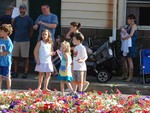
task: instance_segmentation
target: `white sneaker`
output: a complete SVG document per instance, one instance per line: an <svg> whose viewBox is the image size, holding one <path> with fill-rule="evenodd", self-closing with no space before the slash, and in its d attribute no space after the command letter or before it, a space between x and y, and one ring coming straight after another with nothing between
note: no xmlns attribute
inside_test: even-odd
<svg viewBox="0 0 150 113"><path fill-rule="evenodd" d="M70 89L65 89L65 92L70 92Z"/></svg>

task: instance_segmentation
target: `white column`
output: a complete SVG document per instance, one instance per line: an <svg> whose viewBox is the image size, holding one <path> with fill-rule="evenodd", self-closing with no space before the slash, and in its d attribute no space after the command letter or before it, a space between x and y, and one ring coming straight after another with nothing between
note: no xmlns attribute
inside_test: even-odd
<svg viewBox="0 0 150 113"><path fill-rule="evenodd" d="M16 0L16 7L20 8L19 7L21 3L22 5L22 0Z"/></svg>
<svg viewBox="0 0 150 113"><path fill-rule="evenodd" d="M114 0L113 5L113 39L115 42L116 38L116 29L117 25L116 27L117 21L117 0Z"/></svg>
<svg viewBox="0 0 150 113"><path fill-rule="evenodd" d="M125 9L126 4L126 0L119 0L118 3L118 28L120 28L120 27L125 25L126 17L126 7Z"/></svg>

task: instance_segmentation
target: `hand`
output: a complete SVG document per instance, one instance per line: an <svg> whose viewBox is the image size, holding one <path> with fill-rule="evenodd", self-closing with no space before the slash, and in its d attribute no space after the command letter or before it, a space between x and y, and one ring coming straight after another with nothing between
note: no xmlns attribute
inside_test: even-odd
<svg viewBox="0 0 150 113"><path fill-rule="evenodd" d="M34 59L37 65L41 64L40 63L40 61L35 59Z"/></svg>
<svg viewBox="0 0 150 113"><path fill-rule="evenodd" d="M80 63L85 62L81 59L76 60Z"/></svg>
<svg viewBox="0 0 150 113"><path fill-rule="evenodd" d="M57 54L61 54L62 53L60 49L57 49L56 52Z"/></svg>
<svg viewBox="0 0 150 113"><path fill-rule="evenodd" d="M3 52L0 52L0 56L3 56Z"/></svg>
<svg viewBox="0 0 150 113"><path fill-rule="evenodd" d="M67 68L66 68L62 71L66 72L67 70Z"/></svg>
<svg viewBox="0 0 150 113"><path fill-rule="evenodd" d="M121 37L122 40L126 40L126 38L125 37Z"/></svg>
<svg viewBox="0 0 150 113"><path fill-rule="evenodd" d="M40 24L40 25L44 23L41 21L39 21L38 24Z"/></svg>
<svg viewBox="0 0 150 113"><path fill-rule="evenodd" d="M75 47L71 47L71 50L74 50Z"/></svg>
<svg viewBox="0 0 150 113"><path fill-rule="evenodd" d="M33 26L33 29L36 30L38 29L38 25L37 24Z"/></svg>
<svg viewBox="0 0 150 113"><path fill-rule="evenodd" d="M36 64L39 65L40 63L39 59L37 62L36 60Z"/></svg>
<svg viewBox="0 0 150 113"><path fill-rule="evenodd" d="M51 52L51 56L54 56L56 53L57 52Z"/></svg>
<svg viewBox="0 0 150 113"><path fill-rule="evenodd" d="M69 37L66 37L66 39L70 39L70 35Z"/></svg>

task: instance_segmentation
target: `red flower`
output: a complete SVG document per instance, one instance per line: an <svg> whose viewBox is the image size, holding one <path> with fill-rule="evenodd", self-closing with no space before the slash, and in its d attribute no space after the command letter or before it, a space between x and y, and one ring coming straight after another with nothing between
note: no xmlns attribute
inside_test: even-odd
<svg viewBox="0 0 150 113"><path fill-rule="evenodd" d="M101 105L101 102L96 102L96 105Z"/></svg>
<svg viewBox="0 0 150 113"><path fill-rule="evenodd" d="M149 113L150 111L149 112L145 110L143 110L142 113Z"/></svg>
<svg viewBox="0 0 150 113"><path fill-rule="evenodd" d="M36 102L42 102L42 99L38 98L37 97Z"/></svg>
<svg viewBox="0 0 150 113"><path fill-rule="evenodd" d="M52 103L48 104L46 104L48 103L44 104L44 110L51 110L51 112L54 108L54 107Z"/></svg>
<svg viewBox="0 0 150 113"><path fill-rule="evenodd" d="M69 109L69 105L68 104L64 104L64 108Z"/></svg>
<svg viewBox="0 0 150 113"><path fill-rule="evenodd" d="M100 95L102 95L102 92L100 91L96 92Z"/></svg>
<svg viewBox="0 0 150 113"><path fill-rule="evenodd" d="M81 110L80 106L77 106L76 108L78 112L79 113L83 112L82 111L82 108Z"/></svg>

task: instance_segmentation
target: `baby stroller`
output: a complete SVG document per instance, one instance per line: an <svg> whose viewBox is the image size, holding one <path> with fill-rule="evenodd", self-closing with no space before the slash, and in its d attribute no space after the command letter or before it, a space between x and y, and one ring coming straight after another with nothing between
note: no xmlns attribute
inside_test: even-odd
<svg viewBox="0 0 150 113"><path fill-rule="evenodd" d="M150 49L143 49L141 50L140 51L140 61L141 69L141 73L143 76L143 81L144 85L146 82L147 84L146 77L145 75L149 75L150 73Z"/></svg>
<svg viewBox="0 0 150 113"><path fill-rule="evenodd" d="M87 42L84 42L84 46L87 48L88 58L87 62L86 63L88 68L93 69L96 75L98 81L102 83L105 83L111 79L113 74L116 74L117 71L120 66L115 54L115 44L116 44L115 42L111 43L108 41L107 41L103 44L97 49L96 50L93 46L93 43L91 38L87 38L89 39L85 41Z"/></svg>

